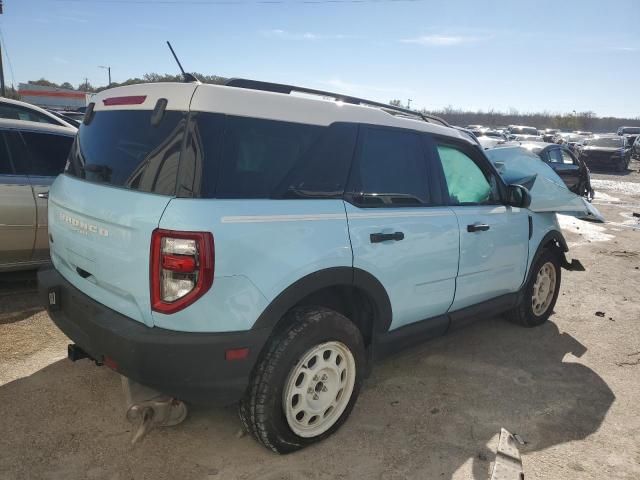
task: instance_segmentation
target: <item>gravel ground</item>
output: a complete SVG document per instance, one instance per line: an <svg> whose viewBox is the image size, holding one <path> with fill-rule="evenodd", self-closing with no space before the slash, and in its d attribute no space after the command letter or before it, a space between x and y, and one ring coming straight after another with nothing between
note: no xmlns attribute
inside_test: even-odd
<svg viewBox="0 0 640 480"><path fill-rule="evenodd" d="M238 437L239 424L234 409L193 408L187 421L178 427L153 431L140 445L130 447L131 428L125 419L119 378L113 372L84 361L73 364L65 359L67 339L56 329L36 302L33 275L0 275L0 479L244 479L286 480L291 479L485 479L501 426L520 434L528 443L520 449L528 479L640 479L640 221L631 214L640 211L640 166L636 161L627 175L595 174L596 205L609 220L604 226L562 218L572 256L581 260L587 272L563 272L562 290L551 322L536 329L522 329L497 318L481 320L467 328L408 351L375 366L349 421L329 440L298 453L283 457L270 453L248 437Z"/></svg>

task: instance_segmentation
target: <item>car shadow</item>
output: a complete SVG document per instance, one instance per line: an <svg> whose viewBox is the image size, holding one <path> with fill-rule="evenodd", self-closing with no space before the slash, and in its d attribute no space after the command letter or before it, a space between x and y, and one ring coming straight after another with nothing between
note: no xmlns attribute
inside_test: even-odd
<svg viewBox="0 0 640 480"><path fill-rule="evenodd" d="M6 272L0 273L0 325L5 324L18 322L32 316L33 314L43 310L36 294L37 290L37 280L35 271L21 271L19 272Z"/></svg>
<svg viewBox="0 0 640 480"><path fill-rule="evenodd" d="M131 427L124 419L124 405L118 376L104 367L98 368L86 360L74 364L64 359L30 375L0 386L0 404L5 412L0 417L0 452L0 470L9 478L260 478L270 480L308 478L450 478L463 470L476 479L485 479L494 453L490 450L501 427L520 434L527 442L520 451L529 452L586 438L598 429L615 398L603 379L579 361L586 348L551 322L535 329L523 329L498 319L484 320L442 338L424 344L377 364L366 383L350 419L333 437L292 455L276 456L249 438L236 435L240 427L234 408L192 407L187 421L178 427L153 431L140 445L130 446Z"/></svg>

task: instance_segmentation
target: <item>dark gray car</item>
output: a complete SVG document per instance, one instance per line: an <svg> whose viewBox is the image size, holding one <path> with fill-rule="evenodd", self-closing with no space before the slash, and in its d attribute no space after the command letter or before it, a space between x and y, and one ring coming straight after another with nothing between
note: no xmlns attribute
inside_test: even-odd
<svg viewBox="0 0 640 480"><path fill-rule="evenodd" d="M36 122L0 119L0 271L20 270L35 268L47 262L49 258L47 215L48 189L55 177L63 171L76 132L75 128L58 126Z"/></svg>

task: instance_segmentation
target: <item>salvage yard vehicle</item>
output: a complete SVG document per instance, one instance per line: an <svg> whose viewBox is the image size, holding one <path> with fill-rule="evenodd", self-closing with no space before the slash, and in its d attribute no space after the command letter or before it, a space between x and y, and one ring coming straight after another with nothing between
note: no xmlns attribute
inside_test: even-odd
<svg viewBox="0 0 640 480"><path fill-rule="evenodd" d="M632 153L632 146L628 141L626 136L610 135L599 135L587 141L580 153L580 159L590 166L612 168L619 172L626 171L630 162Z"/></svg>
<svg viewBox="0 0 640 480"><path fill-rule="evenodd" d="M46 110L26 102L0 97L0 119L17 120L43 123L65 127L77 127L74 123L66 120Z"/></svg>
<svg viewBox="0 0 640 480"><path fill-rule="evenodd" d="M0 271L6 271L35 269L49 261L49 243L47 229L47 200L49 187L57 175L62 173L76 132L76 128L59 126L37 122L0 119Z"/></svg>
<svg viewBox="0 0 640 480"><path fill-rule="evenodd" d="M114 88L97 94L88 108L63 174L53 184L49 201L51 268L39 271L39 291L53 321L72 341L70 359L89 357L129 379L165 395L165 400L131 406L137 410L171 408L183 402L226 405L238 403L242 424L261 444L278 453L289 453L330 436L347 420L374 360L459 327L480 316L503 314L526 328L543 324L551 315L559 293L562 268L581 269L579 262L566 260L567 247L554 212L586 212L583 200L569 191L543 162L528 188L503 180L509 175L522 178L528 166L500 174L472 138L438 118L397 107L329 92L234 78L224 86L195 83L155 83Z"/></svg>
<svg viewBox="0 0 640 480"><path fill-rule="evenodd" d="M520 146L536 154L541 160L549 165L559 176L566 185L568 189L576 194L592 200L594 193L591 184L591 177L589 169L585 163L566 147L558 144L552 144L540 142L532 142L528 143L524 143Z"/></svg>

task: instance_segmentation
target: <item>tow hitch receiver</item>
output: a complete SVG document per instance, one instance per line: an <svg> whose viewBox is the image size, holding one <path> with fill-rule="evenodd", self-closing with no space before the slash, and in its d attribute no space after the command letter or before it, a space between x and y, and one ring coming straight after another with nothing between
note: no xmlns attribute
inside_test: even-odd
<svg viewBox="0 0 640 480"><path fill-rule="evenodd" d="M518 442L510 432L502 428L500 434L496 456L491 475L489 480L524 480L524 474L523 467L519 451L517 446Z"/></svg>
<svg viewBox="0 0 640 480"><path fill-rule="evenodd" d="M165 427L178 425L187 417L187 407L182 401L166 396L152 389L139 384L121 375L127 409L126 416L127 420L136 426L131 441L132 445L138 443L152 430L156 427Z"/></svg>

